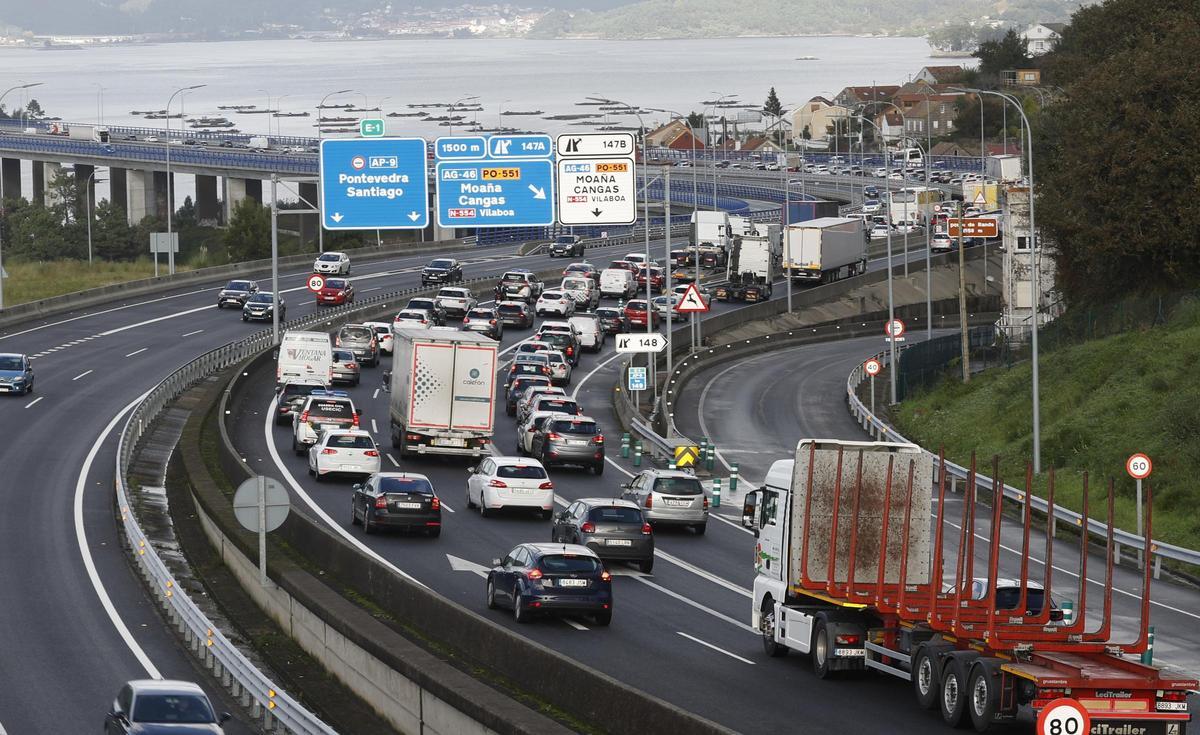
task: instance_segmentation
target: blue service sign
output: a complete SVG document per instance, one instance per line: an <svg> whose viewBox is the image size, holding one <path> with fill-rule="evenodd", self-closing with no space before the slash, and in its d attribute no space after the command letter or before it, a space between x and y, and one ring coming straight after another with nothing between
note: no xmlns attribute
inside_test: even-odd
<svg viewBox="0 0 1200 735"><path fill-rule="evenodd" d="M640 391L648 389L647 367L628 367L627 388L631 391Z"/></svg>
<svg viewBox="0 0 1200 735"><path fill-rule="evenodd" d="M554 162L548 158L536 160L439 161L436 165L437 222L441 227L483 227L548 226L554 223Z"/></svg>
<svg viewBox="0 0 1200 735"><path fill-rule="evenodd" d="M436 158L440 160L465 160L486 158L488 150L487 143L483 136L461 136L457 137L440 137L435 140L434 149Z"/></svg>
<svg viewBox="0 0 1200 735"><path fill-rule="evenodd" d="M500 135L490 136L487 140L489 157L500 159L550 157L554 155L550 135L532 134L534 135Z"/></svg>
<svg viewBox="0 0 1200 735"><path fill-rule="evenodd" d="M320 143L320 190L322 225L328 230L422 229L429 225L429 209L426 158L426 142L420 138L374 138L370 139L326 139Z"/></svg>

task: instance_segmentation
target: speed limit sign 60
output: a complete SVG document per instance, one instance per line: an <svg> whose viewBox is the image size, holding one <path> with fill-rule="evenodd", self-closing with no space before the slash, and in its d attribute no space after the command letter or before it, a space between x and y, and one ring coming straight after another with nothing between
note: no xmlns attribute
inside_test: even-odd
<svg viewBox="0 0 1200 735"><path fill-rule="evenodd" d="M1040 735L1088 735L1091 726L1089 713L1078 701L1068 698L1061 698L1050 701L1038 714L1036 732Z"/></svg>
<svg viewBox="0 0 1200 735"><path fill-rule="evenodd" d="M315 293L321 291L324 286L324 278L318 274L313 274L308 278L307 286L309 290Z"/></svg>
<svg viewBox="0 0 1200 735"><path fill-rule="evenodd" d="M1134 480L1143 480L1150 476L1152 469L1152 461L1148 456L1142 453L1135 453L1128 458L1126 465L1127 472Z"/></svg>
<svg viewBox="0 0 1200 735"><path fill-rule="evenodd" d="M867 360L864 364L864 369L868 376L873 377L879 374L881 370L881 363L876 359L872 358Z"/></svg>

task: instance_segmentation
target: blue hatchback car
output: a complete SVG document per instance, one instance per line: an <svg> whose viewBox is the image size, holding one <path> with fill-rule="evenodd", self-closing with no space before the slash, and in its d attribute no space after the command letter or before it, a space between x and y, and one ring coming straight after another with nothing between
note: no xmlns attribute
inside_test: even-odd
<svg viewBox="0 0 1200 735"><path fill-rule="evenodd" d="M32 391L34 387L34 373L30 359L25 354L9 353L0 353L0 393L13 393L23 395Z"/></svg>
<svg viewBox="0 0 1200 735"><path fill-rule="evenodd" d="M503 560L495 559L488 575L486 601L490 610L502 606L512 608L515 622L527 623L537 614L589 614L598 626L607 626L611 621L613 606L611 576L597 555L584 545L558 543L527 543L515 547Z"/></svg>

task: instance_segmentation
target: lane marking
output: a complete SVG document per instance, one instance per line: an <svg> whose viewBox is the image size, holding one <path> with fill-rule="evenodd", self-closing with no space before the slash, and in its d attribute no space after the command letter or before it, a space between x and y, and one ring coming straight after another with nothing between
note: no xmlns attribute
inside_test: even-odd
<svg viewBox="0 0 1200 735"><path fill-rule="evenodd" d="M732 526L738 530L750 535L754 535L752 531L744 527L739 523L726 518L721 514L710 511L709 518L718 520Z"/></svg>
<svg viewBox="0 0 1200 735"><path fill-rule="evenodd" d="M443 500L439 497L440 504L441 508L450 512L451 513L457 512L451 507Z"/></svg>
<svg viewBox="0 0 1200 735"><path fill-rule="evenodd" d="M380 392L380 388L376 388L373 393L372 396L372 400L373 400L377 399Z"/></svg>
<svg viewBox="0 0 1200 735"><path fill-rule="evenodd" d="M373 417L371 420L372 433L378 434L378 427L375 419Z"/></svg>
<svg viewBox="0 0 1200 735"><path fill-rule="evenodd" d="M25 405L26 410L31 407L42 400L43 400L44 396L39 396L29 403ZM0 732L0 735L4 735L3 732Z"/></svg>
<svg viewBox="0 0 1200 735"><path fill-rule="evenodd" d="M660 585L642 576L633 576L631 578L642 584L655 589L686 604L702 611L716 618L729 623L754 635L759 635L758 631L742 621L726 615L684 596Z"/></svg>
<svg viewBox="0 0 1200 735"><path fill-rule="evenodd" d="M386 455L388 459L392 462L393 466L399 468L400 464L392 454L388 453Z"/></svg>
<svg viewBox="0 0 1200 735"><path fill-rule="evenodd" d="M161 679L162 675L135 639L115 608L99 576L91 552L84 524L83 513L83 503L85 490L92 465L101 448L121 419L143 400L149 394L148 390L133 400L111 419L94 442L83 463L78 476L74 495L73 514L77 544L88 576L101 603L114 627L134 656L142 666L150 678Z"/></svg>
<svg viewBox="0 0 1200 735"><path fill-rule="evenodd" d="M94 371L90 369L85 372L78 375L72 378L72 382L77 381L82 378L93 372Z"/></svg>
<svg viewBox="0 0 1200 735"><path fill-rule="evenodd" d="M181 337L186 337L195 335L201 333L205 331L204 329L200 329L182 334Z"/></svg>
<svg viewBox="0 0 1200 735"><path fill-rule="evenodd" d="M751 591L719 576L705 570L669 553L656 548L655 555L660 558L681 568L749 599L754 598Z"/></svg>
<svg viewBox="0 0 1200 735"><path fill-rule="evenodd" d="M688 634L677 630L677 634L692 641L732 658L750 665L755 665L755 662L732 653L715 645Z"/></svg>
<svg viewBox="0 0 1200 735"><path fill-rule="evenodd" d="M273 436L274 420L277 408L278 396L271 399L264 423L264 436L270 456L276 467L293 490L326 525L356 548L394 573L428 590L428 586L383 557L337 523L316 503L295 478L282 461L275 444Z"/></svg>
<svg viewBox="0 0 1200 735"><path fill-rule="evenodd" d="M136 355L146 351L150 348L145 347L130 353L126 354L125 357L128 358Z"/></svg>

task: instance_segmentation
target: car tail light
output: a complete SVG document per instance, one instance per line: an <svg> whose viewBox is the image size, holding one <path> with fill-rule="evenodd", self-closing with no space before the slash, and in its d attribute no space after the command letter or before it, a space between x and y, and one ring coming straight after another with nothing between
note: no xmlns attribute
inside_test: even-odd
<svg viewBox="0 0 1200 735"><path fill-rule="evenodd" d="M346 363L344 363L344 367L351 369L353 369L356 365L356 363L350 362Z"/></svg>
<svg viewBox="0 0 1200 735"><path fill-rule="evenodd" d="M563 437L559 434L555 432L552 432L547 435L547 439L553 441L557 441L562 440Z"/></svg>
<svg viewBox="0 0 1200 735"><path fill-rule="evenodd" d="M1163 690L1158 698L1163 701L1186 701L1187 697L1187 690Z"/></svg>
<svg viewBox="0 0 1200 735"><path fill-rule="evenodd" d="M528 579L533 580L540 580L543 576L543 572L539 569L536 568L529 571L526 575Z"/></svg>
<svg viewBox="0 0 1200 735"><path fill-rule="evenodd" d="M650 509L653 507L653 494L648 494L645 501L644 506L645 508Z"/></svg>
<svg viewBox="0 0 1200 735"><path fill-rule="evenodd" d="M652 534L652 528L650 524L645 521L642 525L641 533L644 535L648 535Z"/></svg>
<svg viewBox="0 0 1200 735"><path fill-rule="evenodd" d="M470 320L468 317L464 317L462 321L463 324L468 324Z"/></svg>
<svg viewBox="0 0 1200 735"><path fill-rule="evenodd" d="M554 486L552 481L547 481L539 484L539 489L546 490L553 490Z"/></svg>
<svg viewBox="0 0 1200 735"><path fill-rule="evenodd" d="M597 435L592 438L591 443L600 445L604 444L604 439L603 435Z"/></svg>
<svg viewBox="0 0 1200 735"><path fill-rule="evenodd" d="M569 357L573 355L573 348L568 346L566 350L566 355Z"/></svg>
<svg viewBox="0 0 1200 735"><path fill-rule="evenodd" d="M352 426L357 428L360 424L359 419L359 417L356 413L353 418L352 425Z"/></svg>
<svg viewBox="0 0 1200 735"><path fill-rule="evenodd" d="M835 644L841 646L855 646L860 645L862 641L862 637L856 634L848 635L835 635Z"/></svg>
<svg viewBox="0 0 1200 735"><path fill-rule="evenodd" d="M376 450L367 450L364 454L369 457L379 457L380 453Z"/></svg>
<svg viewBox="0 0 1200 735"><path fill-rule="evenodd" d="M508 487L506 483L500 480L496 479L491 479L488 484L489 487L498 488L506 488Z"/></svg>
<svg viewBox="0 0 1200 735"><path fill-rule="evenodd" d="M334 346L337 347L341 347L342 342L341 341L340 335L335 338L335 341Z"/></svg>
<svg viewBox="0 0 1200 735"><path fill-rule="evenodd" d="M709 500L707 496L703 498L703 508L704 510L708 510L709 506Z"/></svg>
<svg viewBox="0 0 1200 735"><path fill-rule="evenodd" d="M387 505L387 500L385 496L380 496L375 500L374 507L378 509L386 509Z"/></svg>
<svg viewBox="0 0 1200 735"><path fill-rule="evenodd" d="M301 414L300 419L301 422L307 422L309 417L309 412L306 410Z"/></svg>
<svg viewBox="0 0 1200 735"><path fill-rule="evenodd" d="M489 319L489 324L494 325L498 322L497 321L496 319L491 319L490 321Z"/></svg>
<svg viewBox="0 0 1200 735"><path fill-rule="evenodd" d="M605 569L601 574L601 581L606 582L610 582L612 577L611 573Z"/></svg>
<svg viewBox="0 0 1200 735"><path fill-rule="evenodd" d="M591 522L586 522L581 525L580 530L582 533L586 533L590 534L595 532L595 525Z"/></svg>
<svg viewBox="0 0 1200 735"><path fill-rule="evenodd" d="M434 496L431 501L431 510L440 510L440 499Z"/></svg>
<svg viewBox="0 0 1200 735"><path fill-rule="evenodd" d="M337 454L337 450L330 448L324 448L321 453L323 455L332 455Z"/></svg>
<svg viewBox="0 0 1200 735"><path fill-rule="evenodd" d="M429 321L425 319L421 319L420 322L422 324L427 324L428 322Z"/></svg>

